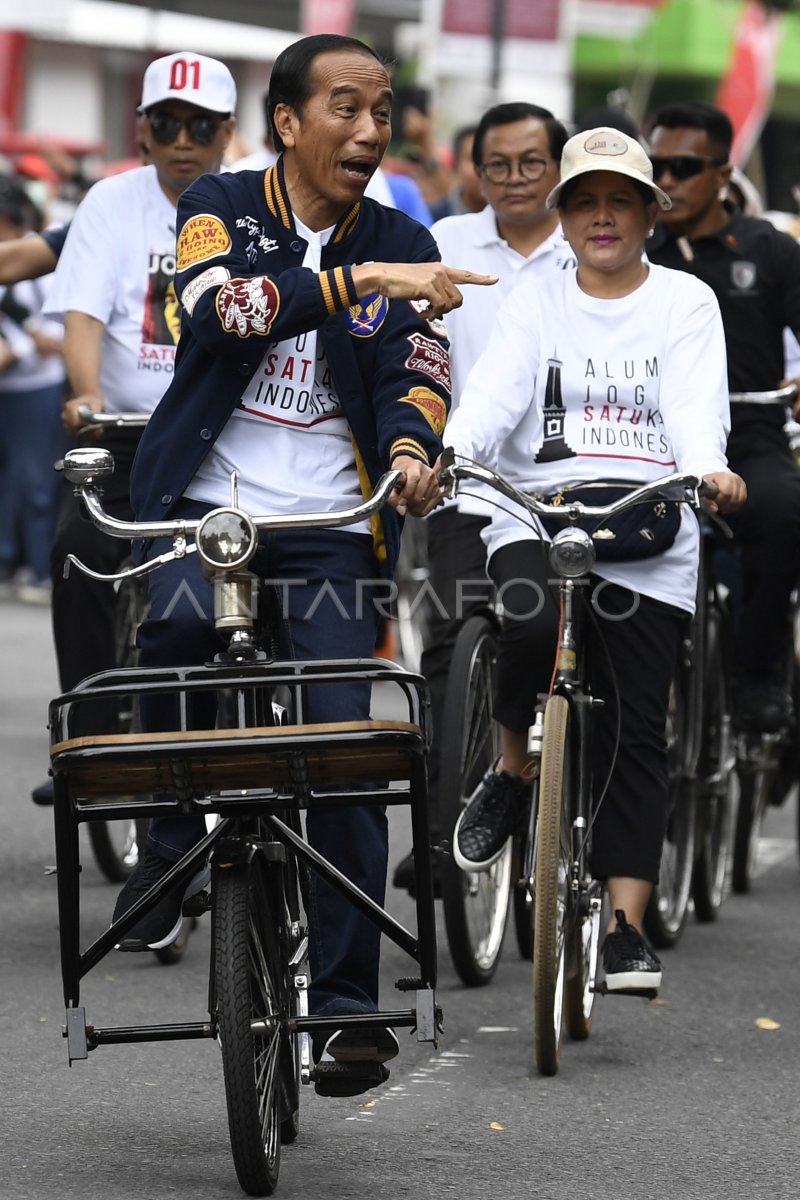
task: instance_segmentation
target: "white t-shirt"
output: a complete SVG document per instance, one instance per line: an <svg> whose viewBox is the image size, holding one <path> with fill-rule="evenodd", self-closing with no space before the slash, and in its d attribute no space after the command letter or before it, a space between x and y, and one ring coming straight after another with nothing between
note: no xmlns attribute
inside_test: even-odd
<svg viewBox="0 0 800 1200"><path fill-rule="evenodd" d="M649 481L676 470L697 475L726 469L725 448L729 423L724 333L716 297L707 285L685 273L651 265L646 281L627 297L609 300L594 298L581 291L574 271L557 272L544 280L530 279L510 293L500 310L486 350L474 368L443 439L458 452L494 467L521 490L547 493L572 483L602 479ZM691 612L695 601L698 533L694 515L684 510L681 529L673 547L661 556L640 562L597 564L596 574ZM538 535L508 512L496 510L485 536L490 555L504 544Z"/></svg>
<svg viewBox="0 0 800 1200"><path fill-rule="evenodd" d="M299 512L329 512L358 503L362 500L351 432L333 382L324 349L314 329L295 338L270 344L240 401L185 493L187 497L218 505L231 503L231 471L237 471L239 502L245 510L257 515ZM295 216L296 231L309 243L302 266L319 272L322 249L333 234L335 226L320 232L311 231ZM369 532L369 522L344 527L350 532Z"/></svg>
<svg viewBox="0 0 800 1200"><path fill-rule="evenodd" d="M63 384L67 378L63 358L59 353L39 355L33 339L10 318L0 313L0 334L9 344L17 359L11 366L0 372L0 393L25 392ZM13 286L13 298L36 318L40 313L47 281L46 279L25 280ZM53 321L41 320L37 322L40 332L59 339L63 332L60 326ZM0 298L9 289L0 288Z"/></svg>
<svg viewBox="0 0 800 1200"><path fill-rule="evenodd" d="M147 165L101 181L92 187L76 211L47 296L44 312L61 320L68 311L82 312L104 323L100 383L108 412L153 411L171 381L180 320L173 282L175 267L176 209L159 185L155 167Z"/></svg>
<svg viewBox="0 0 800 1200"><path fill-rule="evenodd" d="M466 287L462 307L445 314L444 319L450 344L452 388L451 420L472 368L486 347L498 311L507 294L527 278L538 279L560 269L574 270L576 263L574 255L559 226L527 257L512 248L500 235L494 210L488 205L482 211L446 217L436 222L431 229L445 264L488 275L498 275L498 283L489 287ZM471 483L456 502L460 512L491 517L495 505L476 498L481 486ZM487 489L482 493L492 498L493 494Z"/></svg>

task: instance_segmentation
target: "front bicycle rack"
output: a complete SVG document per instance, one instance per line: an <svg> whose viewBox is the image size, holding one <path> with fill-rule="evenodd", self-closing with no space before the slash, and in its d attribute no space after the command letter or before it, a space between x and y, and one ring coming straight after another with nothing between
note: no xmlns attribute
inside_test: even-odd
<svg viewBox="0 0 800 1200"><path fill-rule="evenodd" d="M62 975L66 1010L65 1030L70 1064L101 1044L217 1037L214 1018L191 1022L100 1029L87 1022L80 1000L80 981L173 885L190 877L231 830L232 819L242 816L262 818L274 846L290 849L300 863L336 889L414 960L419 973L395 984L402 993L414 993L413 1007L370 1014L328 1017L308 1016L303 951L295 953L291 966L300 1003L289 1024L291 1033L331 1032L344 1026L405 1026L416 1030L418 1040L435 1043L441 1028L441 1011L435 1001L436 941L433 887L428 854L415 854L417 934L410 932L312 848L285 817L312 806L410 805L414 847L428 846L426 696L424 680L387 661L354 659L244 665L213 664L202 667L118 670L96 674L50 705L50 720ZM80 939L79 857L78 832L82 821L189 814L218 814L219 822L140 901L83 951ZM321 725L305 724L306 688L353 681L392 684L406 705L407 721L374 720ZM150 696L173 696L175 721L170 732L75 736L91 703L132 697L138 702ZM291 694L296 724L252 726L254 703L266 690L285 689ZM234 728L194 730L193 713L201 697L212 692L233 696ZM307 1037L301 1039L303 1081L313 1077Z"/></svg>

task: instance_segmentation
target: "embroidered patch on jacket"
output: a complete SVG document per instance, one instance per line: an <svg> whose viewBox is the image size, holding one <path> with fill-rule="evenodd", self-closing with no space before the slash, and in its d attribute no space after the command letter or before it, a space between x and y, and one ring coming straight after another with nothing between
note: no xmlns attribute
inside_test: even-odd
<svg viewBox="0 0 800 1200"><path fill-rule="evenodd" d="M200 214L190 219L181 229L177 242L177 272L182 271L203 261L223 255L230 250L232 242L228 230L219 218L210 214Z"/></svg>
<svg viewBox="0 0 800 1200"><path fill-rule="evenodd" d="M432 332L441 338L447 338L447 333L445 323L443 319L439 317L430 318L425 315L428 309L428 302L424 300L410 300L409 303L416 313L424 318L427 322Z"/></svg>
<svg viewBox="0 0 800 1200"><path fill-rule="evenodd" d="M444 430L447 417L447 406L442 398L426 387L413 387L406 396L400 398L399 402L411 404L422 414L437 436L441 436Z"/></svg>
<svg viewBox="0 0 800 1200"><path fill-rule="evenodd" d="M742 260L731 263L731 279L735 287L741 290L749 290L755 284L757 276L757 271L755 263L747 261Z"/></svg>
<svg viewBox="0 0 800 1200"><path fill-rule="evenodd" d="M451 380L449 355L446 349L439 343L418 333L413 333L407 339L412 347L412 352L405 361L405 367L411 370L419 371L432 377L434 381L447 390L451 392Z"/></svg>
<svg viewBox="0 0 800 1200"><path fill-rule="evenodd" d="M181 302L188 315L192 315L197 302L202 294L213 287L225 283L230 277L230 271L226 268L219 265L207 269L193 279L183 290L181 296Z"/></svg>
<svg viewBox="0 0 800 1200"><path fill-rule="evenodd" d="M248 279L233 279L226 282L217 295L216 306L224 330L236 332L239 337L246 338L252 335L264 335L269 333L280 308L280 295L278 289L270 279L261 276Z"/></svg>
<svg viewBox="0 0 800 1200"><path fill-rule="evenodd" d="M374 294L363 298L356 304L346 310L345 315L346 324L351 335L364 338L373 336L385 321L388 311L389 303L387 298L379 294Z"/></svg>

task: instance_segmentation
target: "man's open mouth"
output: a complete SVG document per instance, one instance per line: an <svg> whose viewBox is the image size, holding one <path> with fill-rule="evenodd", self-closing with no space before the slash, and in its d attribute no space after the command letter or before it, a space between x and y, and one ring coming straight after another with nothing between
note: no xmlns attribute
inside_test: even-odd
<svg viewBox="0 0 800 1200"><path fill-rule="evenodd" d="M343 170L352 178L364 182L368 181L376 169L377 163L373 160L346 160L341 163Z"/></svg>

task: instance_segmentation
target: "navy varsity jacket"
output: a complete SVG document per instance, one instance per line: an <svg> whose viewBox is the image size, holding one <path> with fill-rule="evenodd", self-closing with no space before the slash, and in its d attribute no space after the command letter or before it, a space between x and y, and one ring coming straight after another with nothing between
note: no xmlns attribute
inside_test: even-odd
<svg viewBox="0 0 800 1200"><path fill-rule="evenodd" d="M169 516L224 426L271 345L317 328L351 432L362 488L366 495L396 454L409 454L431 465L439 454L450 398L449 355L443 322L423 319L413 303L374 295L358 300L352 284L351 266L369 261L438 261L435 241L422 225L367 198L350 208L322 252L320 273L301 267L307 244L296 232L279 162L265 171L204 176L186 190L179 202L175 285L182 307L182 332L176 355L174 377L143 434L131 476L131 497L137 520L159 520ZM396 560L401 523L389 506L373 522L376 554L390 572Z"/></svg>

